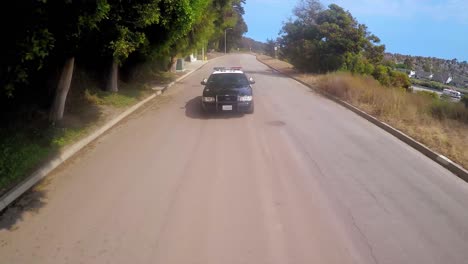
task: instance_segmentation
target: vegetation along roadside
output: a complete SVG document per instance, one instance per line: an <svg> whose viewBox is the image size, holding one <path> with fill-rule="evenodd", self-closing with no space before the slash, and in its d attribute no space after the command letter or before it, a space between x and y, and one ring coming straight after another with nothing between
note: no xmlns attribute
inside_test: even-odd
<svg viewBox="0 0 468 264"><path fill-rule="evenodd" d="M98 126L153 92L151 87L168 83L176 77L177 61L188 57L202 59L208 50L225 51L225 29L230 29L226 50L237 48L247 27L243 19L245 0L197 0L185 1L159 0L137 1L35 1L23 2L7 1L0 3L0 23L3 34L10 37L3 42L0 70L0 195L19 182L53 154L86 135Z"/></svg>

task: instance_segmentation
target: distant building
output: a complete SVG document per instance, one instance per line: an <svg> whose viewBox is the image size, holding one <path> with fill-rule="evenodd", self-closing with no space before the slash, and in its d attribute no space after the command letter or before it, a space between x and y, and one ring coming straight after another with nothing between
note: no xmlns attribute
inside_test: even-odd
<svg viewBox="0 0 468 264"><path fill-rule="evenodd" d="M438 73L434 74L433 80L442 83L447 84L451 83L453 79L451 75L450 74L445 72L440 72L442 73Z"/></svg>
<svg viewBox="0 0 468 264"><path fill-rule="evenodd" d="M445 83L446 84L450 84L452 82L453 78L450 76Z"/></svg>
<svg viewBox="0 0 468 264"><path fill-rule="evenodd" d="M415 71L410 71L409 75L407 76L410 78L411 78L415 77L416 73Z"/></svg>
<svg viewBox="0 0 468 264"><path fill-rule="evenodd" d="M431 73L426 72L421 70L415 72L415 78L419 79L432 80L433 78L433 74Z"/></svg>

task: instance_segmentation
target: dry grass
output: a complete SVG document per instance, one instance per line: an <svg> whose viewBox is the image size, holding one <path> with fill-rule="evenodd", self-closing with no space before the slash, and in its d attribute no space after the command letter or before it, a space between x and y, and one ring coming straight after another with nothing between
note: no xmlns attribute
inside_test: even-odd
<svg viewBox="0 0 468 264"><path fill-rule="evenodd" d="M432 149L448 157L468 169L468 110L460 103L453 103L433 98L425 94L417 94L409 93L403 89L383 87L377 81L370 77L356 76L345 73L336 73L325 75L302 74L293 70L290 64L264 56L259 59L278 70L284 73L290 74L304 82L348 102L400 130Z"/></svg>
<svg viewBox="0 0 468 264"><path fill-rule="evenodd" d="M468 168L468 110L461 104L442 101L423 94L413 94L401 89L384 87L370 77L354 76L342 73L317 77L316 87L352 104L393 126L438 152L450 158L463 166Z"/></svg>
<svg viewBox="0 0 468 264"><path fill-rule="evenodd" d="M297 74L297 72L292 65L284 61L279 60L265 55L258 55L257 58L273 68L286 74Z"/></svg>

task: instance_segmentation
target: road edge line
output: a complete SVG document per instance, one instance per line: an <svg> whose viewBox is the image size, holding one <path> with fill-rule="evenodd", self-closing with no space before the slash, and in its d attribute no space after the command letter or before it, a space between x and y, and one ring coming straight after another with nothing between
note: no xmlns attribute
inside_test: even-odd
<svg viewBox="0 0 468 264"><path fill-rule="evenodd" d="M460 165L452 161L446 157L432 150L423 144L397 129L356 107L347 102L340 99L305 82L291 75L280 71L262 61L256 56L257 60L271 69L280 74L288 77L313 90L331 100L341 105L362 117L405 143L431 159L454 174L463 181L468 182L468 171Z"/></svg>
<svg viewBox="0 0 468 264"><path fill-rule="evenodd" d="M166 85L163 89L152 94L123 112L113 119L109 120L108 122L92 133L79 141L74 143L62 152L57 154L49 161L42 165L29 176L15 186L10 190L0 197L0 213L22 195L41 180L46 177L55 169L95 140L111 129L117 124L147 103L168 90L172 86L184 79L207 64L209 61L205 61L200 66L188 72L174 81Z"/></svg>

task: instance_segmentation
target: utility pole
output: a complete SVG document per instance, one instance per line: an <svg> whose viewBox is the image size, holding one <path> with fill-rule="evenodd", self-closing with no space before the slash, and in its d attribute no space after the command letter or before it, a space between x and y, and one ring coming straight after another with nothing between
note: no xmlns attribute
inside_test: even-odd
<svg viewBox="0 0 468 264"><path fill-rule="evenodd" d="M224 42L225 46L224 49L225 47L225 52L223 53L227 54L227 30L232 30L232 28L226 28L225 31L225 44Z"/></svg>

